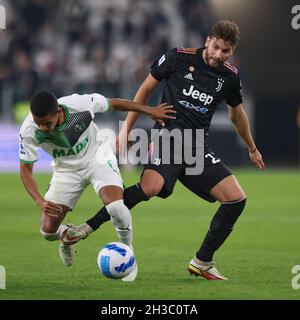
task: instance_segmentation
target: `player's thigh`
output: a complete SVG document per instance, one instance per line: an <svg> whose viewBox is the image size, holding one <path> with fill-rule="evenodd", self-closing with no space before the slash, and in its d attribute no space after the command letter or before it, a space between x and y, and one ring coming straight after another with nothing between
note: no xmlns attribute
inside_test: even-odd
<svg viewBox="0 0 300 320"><path fill-rule="evenodd" d="M48 201L50 201L63 206L70 208L70 210L73 210L82 193L86 187L88 183L88 179L86 170L81 170L74 172L59 172L55 171L53 175L44 198Z"/></svg>
<svg viewBox="0 0 300 320"><path fill-rule="evenodd" d="M45 213L46 212L41 212L40 227L40 228L43 232L50 233L55 233L64 219L67 213L70 209L69 207L62 205L62 212L57 216L51 216Z"/></svg>
<svg viewBox="0 0 300 320"><path fill-rule="evenodd" d="M102 200L105 205L118 200L123 199L123 182L118 166L117 159L111 151L109 158L104 161L97 161L91 166L89 170L90 174L89 180L94 189L97 194Z"/></svg>
<svg viewBox="0 0 300 320"><path fill-rule="evenodd" d="M173 192L174 187L178 178L183 170L184 166L183 164L175 164L173 144L170 145L170 149L166 149L162 139L159 139L154 142L153 140L149 145L149 154L148 163L145 164L140 180L140 185L145 194L149 197L157 196L162 198L166 198L170 196ZM165 158L166 152L170 152L170 156L169 161L165 163Z"/></svg>
<svg viewBox="0 0 300 320"><path fill-rule="evenodd" d="M240 200L246 198L246 195L236 178L232 175L228 176L223 179L216 185L211 189L210 194L216 199L220 202L227 202Z"/></svg>
<svg viewBox="0 0 300 320"><path fill-rule="evenodd" d="M184 186L203 199L209 202L214 202L219 199L215 197L215 194L212 194L211 191L216 186L224 179L232 175L230 171L224 164L221 159L217 157L214 153L210 151L205 155L204 168L203 172L199 175L188 175L184 172L179 179Z"/></svg>

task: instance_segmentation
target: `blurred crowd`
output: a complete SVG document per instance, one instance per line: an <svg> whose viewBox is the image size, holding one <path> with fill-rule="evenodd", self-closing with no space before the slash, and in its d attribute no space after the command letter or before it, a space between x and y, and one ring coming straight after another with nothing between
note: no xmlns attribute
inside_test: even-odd
<svg viewBox="0 0 300 320"><path fill-rule="evenodd" d="M136 90L149 71L151 64L167 50L175 46L185 46L190 47L201 46L209 28L216 19L207 0L170 0L164 1L152 0L15 0L0 3L6 8L6 30L0 30L0 116L12 119L13 109L27 102L35 91L42 88L53 90L58 97L72 93L98 92L109 97L119 97L132 99Z"/></svg>

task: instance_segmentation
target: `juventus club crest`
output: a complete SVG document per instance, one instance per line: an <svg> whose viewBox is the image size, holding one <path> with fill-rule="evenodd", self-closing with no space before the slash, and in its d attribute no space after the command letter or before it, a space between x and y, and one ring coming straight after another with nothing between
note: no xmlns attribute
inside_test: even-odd
<svg viewBox="0 0 300 320"><path fill-rule="evenodd" d="M216 88L216 92L219 92L221 90L224 83L224 80L222 78L218 78L218 84Z"/></svg>

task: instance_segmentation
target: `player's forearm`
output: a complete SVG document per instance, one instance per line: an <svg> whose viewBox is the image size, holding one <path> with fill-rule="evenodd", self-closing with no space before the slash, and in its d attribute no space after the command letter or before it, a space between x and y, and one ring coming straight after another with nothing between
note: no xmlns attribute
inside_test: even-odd
<svg viewBox="0 0 300 320"><path fill-rule="evenodd" d="M137 112L130 111L128 114L122 127L122 130L125 130L126 128L127 133L129 133L133 127L140 114L141 113Z"/></svg>
<svg viewBox="0 0 300 320"><path fill-rule="evenodd" d="M244 142L246 146L249 151L255 150L256 146L252 136L248 119L245 113L244 112L241 116L236 119L232 119L232 121L234 125L237 132Z"/></svg>
<svg viewBox="0 0 300 320"><path fill-rule="evenodd" d="M37 185L31 173L26 171L23 171L21 170L20 176L25 188L28 193L32 198L34 200L36 204L38 204L44 201L43 197L40 194L38 190Z"/></svg>
<svg viewBox="0 0 300 320"><path fill-rule="evenodd" d="M133 100L135 102L140 104L145 105L147 104L153 91L155 87L150 87L143 85L142 85L137 92ZM134 125L140 114L141 113L137 112L130 111L127 116L125 120L127 132L130 132ZM123 127L124 128L125 128L124 124Z"/></svg>
<svg viewBox="0 0 300 320"><path fill-rule="evenodd" d="M116 109L120 111L132 111L136 113L138 112L140 113L151 114L151 107L138 103L129 100L121 99L111 99L111 105L113 109Z"/></svg>

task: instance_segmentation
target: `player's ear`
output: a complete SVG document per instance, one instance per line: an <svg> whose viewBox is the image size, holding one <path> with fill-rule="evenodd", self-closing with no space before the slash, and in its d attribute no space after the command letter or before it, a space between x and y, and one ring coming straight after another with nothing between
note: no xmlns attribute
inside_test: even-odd
<svg viewBox="0 0 300 320"><path fill-rule="evenodd" d="M211 39L208 35L205 42L205 46L206 48L209 44L211 40Z"/></svg>

